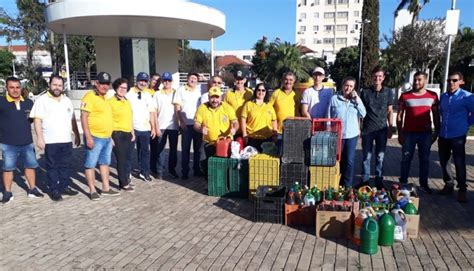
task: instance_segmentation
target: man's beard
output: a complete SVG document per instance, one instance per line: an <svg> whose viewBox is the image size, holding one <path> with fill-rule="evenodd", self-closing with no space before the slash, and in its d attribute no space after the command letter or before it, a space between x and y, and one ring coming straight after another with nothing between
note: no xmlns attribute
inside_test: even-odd
<svg viewBox="0 0 474 271"><path fill-rule="evenodd" d="M62 93L62 91L60 90L50 90L51 95L53 95L55 97L59 97Z"/></svg>

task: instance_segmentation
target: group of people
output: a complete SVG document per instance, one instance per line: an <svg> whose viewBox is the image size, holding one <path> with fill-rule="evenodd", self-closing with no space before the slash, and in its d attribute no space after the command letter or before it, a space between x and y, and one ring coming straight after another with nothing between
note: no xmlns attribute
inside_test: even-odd
<svg viewBox="0 0 474 271"><path fill-rule="evenodd" d="M176 170L178 158L177 151L178 139L181 134L181 180L189 179L191 144L193 148L193 176L204 176L207 172L207 158L215 154L215 144L222 137L242 137L245 144L261 150L262 143L272 141L281 144L284 120L291 117L322 118L338 118L342 123L341 185L354 186L355 155L358 138L362 139L362 185L371 178L371 159L375 156L375 185L382 186L384 156L388 138L392 137L394 93L383 85L384 72L380 67L372 71L372 86L358 93L355 89L357 82L353 77L344 77L339 93L324 87L325 70L317 66L311 73L315 84L301 93L293 89L297 77L290 71L282 76L282 85L271 94L263 83L257 85L254 90L245 87L246 78L237 73L234 88L223 94L221 76L212 76L204 89L198 84L199 74L192 72L187 75L187 83L176 90L172 88L173 76L168 72L151 75L141 72L137 74L135 86L130 87L128 80L121 78L112 81L111 75L103 71L98 74L93 88L82 97L80 117L85 150L84 169L91 200L98 200L103 196L117 196L121 191L134 192L134 186L131 182L133 153L136 145L137 161L136 177L148 182L163 178L166 173L173 178L180 178ZM13 199L11 188L18 157L22 160L29 186L28 197L44 197L35 184L35 169L38 165L30 125L34 122L37 147L44 150L47 174L47 183L52 201L61 201L64 195L75 195L79 193L70 187L71 161L73 142L79 147L81 141L71 100L64 95L63 80L59 75L51 75L48 92L40 96L35 103L22 97L19 79L11 77L6 80L7 92L5 97L0 98L0 147L2 151L4 188L2 202L7 203ZM460 88L464 76L458 72L451 73L447 82L449 90L438 99L436 93L426 89L427 75L418 71L414 76L413 90L402 94L398 101L398 114L396 120L398 140L402 146L400 182L407 183L414 150L417 145L420 159L420 188L431 194L428 183L430 146L438 139L440 159L445 185L441 193L448 194L453 192L453 182L446 169L451 153L454 157L459 202L466 202L466 176L465 147L467 131L474 118L474 95ZM109 168L113 152L115 156L120 191L111 188L109 182ZM98 165L102 184L100 194L95 187L95 169ZM163 152L167 143L169 147L167 167L163 161Z"/></svg>

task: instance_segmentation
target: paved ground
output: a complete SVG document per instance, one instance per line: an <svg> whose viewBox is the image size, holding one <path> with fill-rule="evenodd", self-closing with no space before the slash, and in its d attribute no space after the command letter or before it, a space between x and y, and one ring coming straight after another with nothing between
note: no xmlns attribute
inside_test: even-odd
<svg viewBox="0 0 474 271"><path fill-rule="evenodd" d="M304 270L387 269L391 270L448 269L474 270L474 141L468 141L468 156L469 203L462 205L456 202L454 196L445 197L434 195L422 196L420 209L421 213L421 232L419 238L396 244L392 247L385 247L373 256L361 255L353 244L345 240L316 239L313 228L296 229L281 225L253 222L253 206L248 200L221 199L205 195L206 183L201 178L185 181L158 180L150 184L135 180L137 191L112 198L103 198L97 202L91 202L84 193L55 204L47 198L35 200L27 199L23 178L18 174L14 188L15 199L11 204L0 206L0 270L36 270L79 269L96 270L123 269L130 270L185 269L266 270L273 269ZM400 149L395 140L391 140L386 157L386 174L388 179L395 180L399 171ZM74 183L81 192L85 191L81 149L76 149L74 159L75 170ZM435 147L432 153L431 186L439 190L442 186L440 169L437 163L437 152ZM39 176L40 187L44 187L45 173L40 169ZM417 176L416 169L412 175Z"/></svg>

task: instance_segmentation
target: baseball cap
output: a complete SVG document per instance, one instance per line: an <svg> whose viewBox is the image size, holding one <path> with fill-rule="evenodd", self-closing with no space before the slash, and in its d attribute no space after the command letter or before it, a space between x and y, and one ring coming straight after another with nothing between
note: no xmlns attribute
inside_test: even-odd
<svg viewBox="0 0 474 271"><path fill-rule="evenodd" d="M312 76L313 75L316 73L320 73L324 75L325 75L325 73L324 69L320 67L316 67L312 72Z"/></svg>
<svg viewBox="0 0 474 271"><path fill-rule="evenodd" d="M171 80L173 80L172 75L172 74L168 72L164 72L162 75L161 79L164 81L165 80L173 81Z"/></svg>
<svg viewBox="0 0 474 271"><path fill-rule="evenodd" d="M237 73L235 75L235 79L237 80L241 80L245 79L245 78L242 71L237 71Z"/></svg>
<svg viewBox="0 0 474 271"><path fill-rule="evenodd" d="M111 80L111 77L109 73L105 72L99 72L97 75L97 80L99 83L100 84L110 84Z"/></svg>
<svg viewBox="0 0 474 271"><path fill-rule="evenodd" d="M211 87L209 90L209 97L215 96L219 96L219 98L222 94L222 92L221 88L217 87Z"/></svg>
<svg viewBox="0 0 474 271"><path fill-rule="evenodd" d="M139 81L147 81L148 83L149 79L149 75L147 73L143 72L139 72L137 75L136 79L137 83Z"/></svg>

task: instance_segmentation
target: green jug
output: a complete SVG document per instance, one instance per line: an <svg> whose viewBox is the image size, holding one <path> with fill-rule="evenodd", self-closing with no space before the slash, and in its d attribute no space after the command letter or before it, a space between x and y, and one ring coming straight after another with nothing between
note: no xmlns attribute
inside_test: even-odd
<svg viewBox="0 0 474 271"><path fill-rule="evenodd" d="M404 207L404 210L405 214L410 215L416 215L418 214L418 210L417 209L411 200L410 200L408 204Z"/></svg>
<svg viewBox="0 0 474 271"><path fill-rule="evenodd" d="M376 254L378 250L378 245L379 229L377 221L369 215L369 217L368 218L364 220L361 230L360 235L361 237L360 252L364 253L369 255Z"/></svg>
<svg viewBox="0 0 474 271"><path fill-rule="evenodd" d="M387 210L384 210L384 214L380 217L378 222L379 226L379 237L378 244L381 246L392 246L394 242L395 224L395 219L391 216Z"/></svg>

